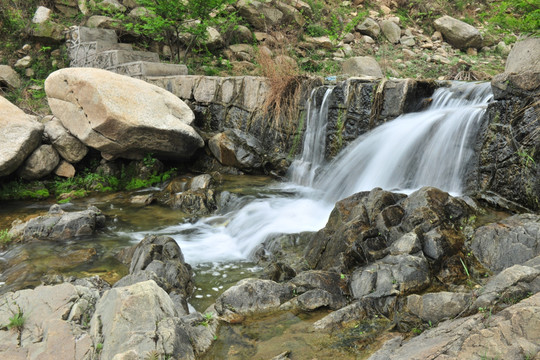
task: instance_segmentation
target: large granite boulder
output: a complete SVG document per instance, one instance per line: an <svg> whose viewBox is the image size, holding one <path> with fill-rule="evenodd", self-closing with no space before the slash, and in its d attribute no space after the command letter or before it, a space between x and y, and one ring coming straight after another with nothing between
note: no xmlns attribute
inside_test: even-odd
<svg viewBox="0 0 540 360"><path fill-rule="evenodd" d="M189 159L197 149L204 145L204 141L191 126L195 115L184 102L169 92L140 80L112 73L105 70L88 68L66 68L52 73L45 82L45 89L52 112L70 132L85 144L98 150L108 157L122 157L134 159L142 158L149 153L178 160Z"/></svg>
<svg viewBox="0 0 540 360"><path fill-rule="evenodd" d="M376 38L380 34L381 30L381 29L377 21L369 17L368 17L360 24L355 28L361 33L361 34L371 36L369 37Z"/></svg>
<svg viewBox="0 0 540 360"><path fill-rule="evenodd" d="M246 171L250 171L260 169L263 163L263 151L261 143L254 137L237 129L227 129L227 130L212 137L208 142L209 149L222 165L235 167Z"/></svg>
<svg viewBox="0 0 540 360"><path fill-rule="evenodd" d="M540 72L540 38L526 38L526 39L516 42L508 56L505 66L505 72L512 73L517 73L530 70L536 72Z"/></svg>
<svg viewBox="0 0 540 360"><path fill-rule="evenodd" d="M24 223L20 222L13 225L9 232L12 237L23 241L36 239L37 240L64 240L75 237L94 234L99 229L105 227L105 217L100 210L91 205L87 210L72 212L64 212L59 205L52 205L48 214L31 219Z"/></svg>
<svg viewBox="0 0 540 360"><path fill-rule="evenodd" d="M497 272L501 271L513 265L522 264L540 254L540 215L528 214L522 214L513 216L496 223L492 223L478 228L475 232L471 244L472 252L482 264L492 271Z"/></svg>
<svg viewBox="0 0 540 360"><path fill-rule="evenodd" d="M235 5L240 15L256 30L265 30L280 24L284 21L284 15L282 11L273 6L262 1L248 0L239 0Z"/></svg>
<svg viewBox="0 0 540 360"><path fill-rule="evenodd" d="M436 29L441 32L445 40L454 47L459 49L476 48L481 48L483 43L483 38L479 31L473 26L449 16L444 16L435 20L434 25Z"/></svg>
<svg viewBox="0 0 540 360"><path fill-rule="evenodd" d="M383 20L380 26L383 33L389 42L393 44L396 44L400 42L401 34L401 30L399 26L394 22L389 20Z"/></svg>
<svg viewBox="0 0 540 360"><path fill-rule="evenodd" d="M383 78L382 70L376 60L372 57L368 56L360 56L348 59L343 63L342 68L343 72L352 76L372 76L378 78Z"/></svg>
<svg viewBox="0 0 540 360"><path fill-rule="evenodd" d="M56 150L50 145L41 145L29 156L20 168L18 173L23 179L30 180L35 180L50 175L60 162L60 158Z"/></svg>
<svg viewBox="0 0 540 360"><path fill-rule="evenodd" d="M40 144L43 131L43 125L34 120L17 107L4 98L0 96L0 177L8 175L14 172L23 162Z"/></svg>

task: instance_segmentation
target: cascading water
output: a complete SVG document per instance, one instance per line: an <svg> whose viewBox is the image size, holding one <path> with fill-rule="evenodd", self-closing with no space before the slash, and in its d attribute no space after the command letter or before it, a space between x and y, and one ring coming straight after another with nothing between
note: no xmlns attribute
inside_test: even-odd
<svg viewBox="0 0 540 360"><path fill-rule="evenodd" d="M328 166L323 166L324 143L326 122L328 98L332 90L327 90L320 110L310 104L308 124L303 155L290 169L291 179L296 183L288 183L277 186L282 195L272 195L246 202L225 214L202 219L193 224L187 223L165 228L157 232L175 238L181 246L187 262L194 264L210 262L247 259L256 247L273 234L315 231L323 227L336 201L353 193L378 187L391 190L410 191L425 185L435 186L447 191L459 193L465 169L472 152L471 143L479 127L482 115L491 96L489 84L475 84L455 83L449 88L438 89L428 110L418 113L404 115L375 129L350 145ZM141 240L145 233L129 234ZM322 166L324 171L317 170Z"/></svg>

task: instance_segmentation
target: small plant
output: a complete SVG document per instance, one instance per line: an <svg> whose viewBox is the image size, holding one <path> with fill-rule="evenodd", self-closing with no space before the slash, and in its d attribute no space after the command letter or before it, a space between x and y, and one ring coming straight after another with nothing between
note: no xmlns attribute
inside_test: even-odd
<svg viewBox="0 0 540 360"><path fill-rule="evenodd" d="M13 240L11 234L10 234L8 229L2 229L4 230L0 230L0 245L6 245L10 243Z"/></svg>
<svg viewBox="0 0 540 360"><path fill-rule="evenodd" d="M157 350L153 350L148 352L144 359L147 360L159 360L160 358L160 354Z"/></svg>
<svg viewBox="0 0 540 360"><path fill-rule="evenodd" d="M200 325L207 327L209 326L210 322L213 318L213 313L212 314L211 312L203 314L204 321L203 319L199 324Z"/></svg>
<svg viewBox="0 0 540 360"><path fill-rule="evenodd" d="M9 323L7 324L7 328L11 330L11 329L15 329L16 331L21 332L23 328L26 321L26 317L25 317L23 312L19 305L17 305L17 310L18 311L14 312L13 316L9 318Z"/></svg>
<svg viewBox="0 0 540 360"><path fill-rule="evenodd" d="M103 349L103 343L98 343L95 345L95 349L97 353L100 353Z"/></svg>

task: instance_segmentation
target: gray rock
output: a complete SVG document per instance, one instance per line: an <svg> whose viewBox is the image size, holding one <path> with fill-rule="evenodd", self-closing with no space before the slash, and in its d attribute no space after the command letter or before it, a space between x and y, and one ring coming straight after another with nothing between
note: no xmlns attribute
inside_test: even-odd
<svg viewBox="0 0 540 360"><path fill-rule="evenodd" d="M522 97L535 96L540 89L540 71L525 70L517 73L512 73L506 72L494 76L491 82L493 92L495 100L508 99L514 97Z"/></svg>
<svg viewBox="0 0 540 360"><path fill-rule="evenodd" d="M316 289L314 290L310 290L294 298L280 306L280 309L285 310L290 310L292 309L306 311L312 311L321 308L329 308L335 310L342 308L347 303L344 297L332 294L327 291L320 289Z"/></svg>
<svg viewBox="0 0 540 360"><path fill-rule="evenodd" d="M110 10L124 12L126 11L126 7L121 4L118 0L98 0L99 5L102 7L110 9Z"/></svg>
<svg viewBox="0 0 540 360"><path fill-rule="evenodd" d="M191 179L190 184L190 190L195 191L202 189L208 189L213 183L213 179L211 175L207 174L203 174L195 177Z"/></svg>
<svg viewBox="0 0 540 360"><path fill-rule="evenodd" d="M153 281L146 281L123 287L117 287L105 292L96 305L94 314L90 323L90 332L94 344L101 343L103 348L99 352L100 358L111 359L118 354L134 351L139 357L145 356L150 352L155 350L160 355L166 355L179 357L183 359L196 359L187 334L183 328L175 310L174 304L166 292Z"/></svg>
<svg viewBox="0 0 540 360"><path fill-rule="evenodd" d="M415 37L413 36L404 36L400 38L400 43L405 46L412 47L414 47L416 44Z"/></svg>
<svg viewBox="0 0 540 360"><path fill-rule="evenodd" d="M88 148L80 141L69 133L62 124L58 118L54 118L46 123L45 122L44 134L45 138L50 142L63 159L71 163L76 163L82 160L88 152Z"/></svg>
<svg viewBox="0 0 540 360"><path fill-rule="evenodd" d="M34 180L39 179L48 175L54 171L60 161L60 158L56 150L50 145L41 145L28 157L19 169L19 174L23 179L30 180Z"/></svg>
<svg viewBox="0 0 540 360"><path fill-rule="evenodd" d="M115 30L109 29L101 29L85 27L73 27L68 35L68 37L71 41L83 43L94 42L101 42L109 44L119 43L117 37Z"/></svg>
<svg viewBox="0 0 540 360"><path fill-rule="evenodd" d="M86 210L74 212L65 212L57 205L52 205L48 214L31 219L24 223L20 222L12 226L10 233L14 238L18 238L24 241L35 239L40 240L64 240L75 237L94 234L99 229L105 227L105 217L100 210L93 206L91 206Z"/></svg>
<svg viewBox="0 0 540 360"><path fill-rule="evenodd" d="M373 19L368 17L360 24L355 28L361 33L361 34L371 36L369 37L375 38L379 35L381 30L379 24Z"/></svg>
<svg viewBox="0 0 540 360"><path fill-rule="evenodd" d="M195 312L180 318L184 328L188 335L190 340L191 340L194 352L198 355L204 354L210 347L214 341L218 333L219 321L215 309L212 307L206 310L204 315L198 312Z"/></svg>
<svg viewBox="0 0 540 360"><path fill-rule="evenodd" d="M414 232L410 232L405 234L398 239L389 247L389 251L391 255L407 254L411 254L416 253L422 249L422 245L419 239L417 234Z"/></svg>
<svg viewBox="0 0 540 360"><path fill-rule="evenodd" d="M209 140L208 145L212 153L220 163L226 166L232 166L247 171L259 170L262 165L262 144L254 137L237 129L229 129L224 132L216 135Z"/></svg>
<svg viewBox="0 0 540 360"><path fill-rule="evenodd" d="M316 330L331 330L341 326L345 326L349 323L355 321L360 321L366 318L368 314L362 302L357 301L338 310L333 312L321 319L315 322L313 325Z"/></svg>
<svg viewBox="0 0 540 360"><path fill-rule="evenodd" d="M216 301L215 307L217 312L224 321L231 322L239 322L243 320L245 316L266 313L278 310L281 305L293 297L292 286L288 284L280 284L270 280L263 280L250 278L242 280L235 285L224 292Z"/></svg>
<svg viewBox="0 0 540 360"><path fill-rule="evenodd" d="M20 87L22 85L20 77L18 73L9 66L7 65L0 65L0 86L5 86L11 89L16 89Z"/></svg>
<svg viewBox="0 0 540 360"><path fill-rule="evenodd" d="M235 5L240 15L255 29L264 31L268 28L274 27L282 23L284 15L280 10L264 2L252 0L240 0Z"/></svg>
<svg viewBox="0 0 540 360"><path fill-rule="evenodd" d="M119 22L113 18L106 16L96 15L92 15L86 22L86 26L92 28L114 28L118 26Z"/></svg>
<svg viewBox="0 0 540 360"><path fill-rule="evenodd" d="M360 57L353 57L348 59L343 63L342 68L343 73L348 74L352 76L371 76L379 78L383 77L382 71L379 65L376 60L372 57L368 56L364 56Z"/></svg>
<svg viewBox="0 0 540 360"><path fill-rule="evenodd" d="M187 214L194 215L209 215L217 209L217 204L214 190L210 189L200 189L198 190L189 190L174 194L172 197L165 202L166 204L174 209L180 210Z"/></svg>
<svg viewBox="0 0 540 360"><path fill-rule="evenodd" d="M437 30L441 32L445 40L454 47L464 50L468 48L482 48L483 38L479 31L474 27L466 23L449 16L444 16L435 20L434 25Z"/></svg>
<svg viewBox="0 0 540 360"><path fill-rule="evenodd" d="M400 337L393 339L370 357L369 360L380 360L441 359L467 359L498 358L512 360L518 360L530 355L535 356L540 350L540 329L538 325L540 318L540 295L539 293L486 319L484 314L479 314L459 319L446 321L414 338L404 342Z"/></svg>
<svg viewBox="0 0 540 360"><path fill-rule="evenodd" d="M241 25L239 25L233 28L227 35L230 40L231 44L248 43L253 43L254 39L254 36L250 29L245 26Z"/></svg>
<svg viewBox="0 0 540 360"><path fill-rule="evenodd" d="M505 68L505 72L510 73L520 73L526 71L531 71L536 73L540 72L540 38L528 38L523 40L522 40L515 43L507 58Z"/></svg>
<svg viewBox="0 0 540 360"><path fill-rule="evenodd" d="M189 159L196 150L204 145L204 141L191 126L194 119L194 114L185 103L169 92L140 80L118 75L99 69L74 69L66 68L55 72L49 76L45 82L45 89L51 109L69 131L86 145L110 155L135 159L144 157L148 153L181 160Z"/></svg>
<svg viewBox="0 0 540 360"><path fill-rule="evenodd" d="M4 98L0 96L0 144L2 144L2 151L0 151L0 176L5 176L14 172L23 162L37 147L40 143L43 130L43 125L34 120L17 107Z"/></svg>
<svg viewBox="0 0 540 360"><path fill-rule="evenodd" d="M384 35L390 43L395 44L399 43L400 42L401 34L401 30L399 26L395 22L388 20L383 20L380 25L382 31Z"/></svg>
<svg viewBox="0 0 540 360"><path fill-rule="evenodd" d="M47 21L45 22L36 24L33 26L31 31L32 37L39 41L46 43L58 44L65 40L65 35L64 33L66 29L64 25L51 21Z"/></svg>
<svg viewBox="0 0 540 360"><path fill-rule="evenodd" d="M85 287L64 283L56 286L40 286L36 288L7 293L0 296L0 325L9 324L12 317L19 312L24 316L24 324L20 331L3 329L0 333L0 358L7 359L46 358L51 359L81 359L90 354L92 349L92 341L82 327L90 318L99 295L97 291Z"/></svg>
<svg viewBox="0 0 540 360"><path fill-rule="evenodd" d="M438 292L436 293L430 293L423 295L409 295L406 300L406 305L410 312L416 315L426 322L436 323L446 319L454 318L466 310L470 303L472 297L471 294L446 292Z"/></svg>
<svg viewBox="0 0 540 360"><path fill-rule="evenodd" d="M532 214L522 214L510 217L499 222L490 224L477 228L473 236L471 247L473 253L481 263L491 270L497 272L516 264L522 264L540 254L540 216Z"/></svg>
<svg viewBox="0 0 540 360"><path fill-rule="evenodd" d="M16 61L15 65L14 63L14 67L20 69L29 67L32 60L32 57L28 55Z"/></svg>
<svg viewBox="0 0 540 360"><path fill-rule="evenodd" d="M40 24L45 22L49 20L52 10L43 6L39 6L36 10L32 19L32 23L36 24Z"/></svg>

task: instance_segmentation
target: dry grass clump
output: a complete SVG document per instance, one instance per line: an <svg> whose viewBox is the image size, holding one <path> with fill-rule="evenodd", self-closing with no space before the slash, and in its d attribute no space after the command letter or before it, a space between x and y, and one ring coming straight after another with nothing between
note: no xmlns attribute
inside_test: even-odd
<svg viewBox="0 0 540 360"><path fill-rule="evenodd" d="M298 67L295 60L287 56L281 50L281 54L273 58L269 53L260 51L257 55L257 62L260 66L262 76L266 77L269 88L265 103L264 102L262 111L272 116L272 124L276 128L285 123L289 124L298 117L298 112L302 89L301 84L305 76L300 75Z"/></svg>

